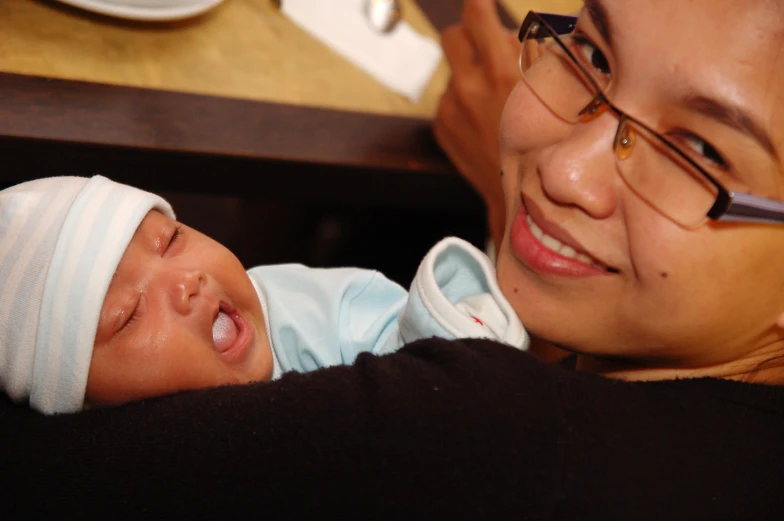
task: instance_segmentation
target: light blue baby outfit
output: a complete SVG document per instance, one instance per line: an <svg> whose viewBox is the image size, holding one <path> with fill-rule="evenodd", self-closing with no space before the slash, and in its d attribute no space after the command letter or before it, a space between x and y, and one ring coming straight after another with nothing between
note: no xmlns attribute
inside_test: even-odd
<svg viewBox="0 0 784 521"><path fill-rule="evenodd" d="M153 208L173 220L175 216L170 205L158 196L99 176L42 178L0 190L0 390L17 403L25 403L45 414L77 412L83 408L88 376L102 305L115 272L140 223ZM492 264L482 253L459 239L448 239L438 244L424 259L410 294L376 272L354 269L320 270L291 265L254 268L249 273L261 300L274 353L274 378L289 370L308 371L322 367L353 362L360 352L388 353L413 340L434 335L449 337L490 337L524 348L528 339L513 311L498 289Z"/></svg>
<svg viewBox="0 0 784 521"><path fill-rule="evenodd" d="M353 268L317 269L292 264L257 267L247 271L260 297L274 357L273 379L290 370L306 372L324 367L353 363L360 353L388 354L415 340L435 336L446 338L478 337L495 339L521 349L528 349L529 338L517 316L498 288L494 267L489 259L478 249L458 238L447 238L438 243L424 258L408 293L400 286L374 271Z"/></svg>

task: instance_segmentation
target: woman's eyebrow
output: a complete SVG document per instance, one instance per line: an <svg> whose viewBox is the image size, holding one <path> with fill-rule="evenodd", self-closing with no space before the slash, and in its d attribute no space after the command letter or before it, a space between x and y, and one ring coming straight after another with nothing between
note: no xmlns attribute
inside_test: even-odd
<svg viewBox="0 0 784 521"><path fill-rule="evenodd" d="M681 102L692 111L714 120L721 124L734 129L753 138L780 164L780 159L772 139L763 126L740 108L727 105L717 100L701 95L692 93L684 96Z"/></svg>
<svg viewBox="0 0 784 521"><path fill-rule="evenodd" d="M584 3L585 8L594 26L608 45L612 47L612 34L609 16L604 6L600 0L585 0Z"/></svg>

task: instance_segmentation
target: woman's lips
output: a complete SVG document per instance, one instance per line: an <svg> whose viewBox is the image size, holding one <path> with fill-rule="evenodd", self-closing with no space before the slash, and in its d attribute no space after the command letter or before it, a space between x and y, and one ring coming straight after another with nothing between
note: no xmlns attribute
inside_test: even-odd
<svg viewBox="0 0 784 521"><path fill-rule="evenodd" d="M254 332L249 323L238 311L234 309L225 302L221 302L219 310L215 317L217 318L221 311L232 320L233 325L236 329L236 336L229 346L216 347L216 353L221 357L232 363L242 360L248 351L253 340Z"/></svg>
<svg viewBox="0 0 784 521"><path fill-rule="evenodd" d="M564 276L579 277L602 275L617 273L616 269L606 267L588 255L573 246L573 241L567 244L545 232L528 213L525 202L521 200L522 204L512 224L510 242L513 251L520 261L535 271L540 273Z"/></svg>

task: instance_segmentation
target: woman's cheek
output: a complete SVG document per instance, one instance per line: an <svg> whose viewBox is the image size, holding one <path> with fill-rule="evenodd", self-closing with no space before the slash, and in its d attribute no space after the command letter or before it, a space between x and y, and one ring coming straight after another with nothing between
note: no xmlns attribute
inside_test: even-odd
<svg viewBox="0 0 784 521"><path fill-rule="evenodd" d="M686 313L698 296L692 293L700 291L694 285L703 279L698 268L705 269L705 256L710 257L710 252L705 250L704 240L699 230L686 230L661 214L629 189L625 188L622 193L619 213L623 216L622 223L626 237L628 262L623 274L628 283L623 294L628 312L637 314L635 322L646 316L667 322L679 320L679 315Z"/></svg>
<svg viewBox="0 0 784 521"><path fill-rule="evenodd" d="M520 112L517 92L519 91L520 85L517 85L507 99L501 117L499 139L500 137L500 145L502 152L507 149L512 148L517 139L517 134L519 130L520 123L518 121Z"/></svg>
<svg viewBox="0 0 784 521"><path fill-rule="evenodd" d="M545 107L523 82L519 82L508 98L501 118L500 143L502 156L507 153L520 154L532 152L558 142L566 136L573 125L569 124L557 117Z"/></svg>
<svg viewBox="0 0 784 521"><path fill-rule="evenodd" d="M534 129L537 109L532 103L536 98L532 96L526 85L520 82L513 90L507 99L501 118L500 140L502 149L523 150L527 148L526 144Z"/></svg>

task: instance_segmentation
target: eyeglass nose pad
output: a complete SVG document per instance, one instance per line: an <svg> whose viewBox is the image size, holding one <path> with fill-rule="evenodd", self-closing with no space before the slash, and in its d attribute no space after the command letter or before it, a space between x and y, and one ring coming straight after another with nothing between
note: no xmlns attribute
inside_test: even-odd
<svg viewBox="0 0 784 521"><path fill-rule="evenodd" d="M580 123L587 123L597 118L605 112L608 108L607 104L598 96L593 100L583 109L578 114Z"/></svg>
<svg viewBox="0 0 784 521"><path fill-rule="evenodd" d="M619 160L625 160L632 154L636 141L636 133L632 127L628 123L626 119L622 118L617 129L614 141L614 149L616 156Z"/></svg>

